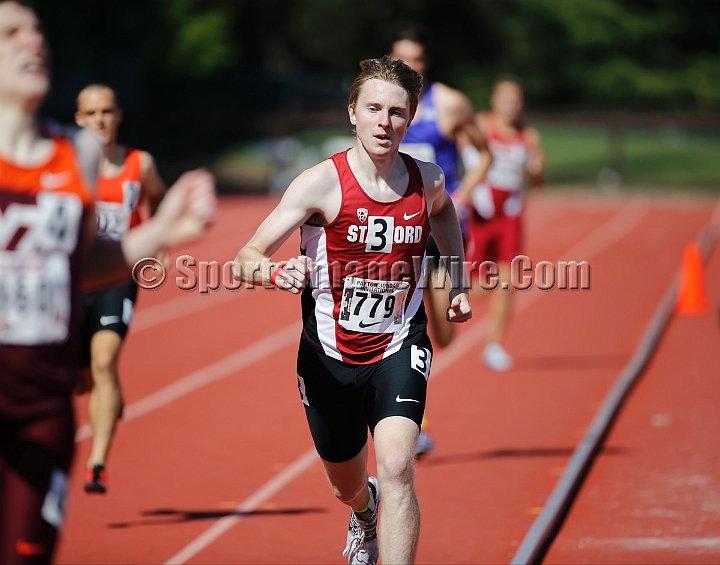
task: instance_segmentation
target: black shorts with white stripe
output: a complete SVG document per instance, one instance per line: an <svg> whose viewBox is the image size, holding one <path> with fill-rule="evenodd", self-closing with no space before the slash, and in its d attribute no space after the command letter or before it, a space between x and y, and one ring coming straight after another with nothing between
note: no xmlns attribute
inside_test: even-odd
<svg viewBox="0 0 720 565"><path fill-rule="evenodd" d="M90 367L90 343L94 334L101 330L109 330L115 332L122 338L126 337L134 311L135 303L137 299L138 287L134 279L112 288L91 293L83 296L83 318L81 332L82 348L81 367Z"/></svg>
<svg viewBox="0 0 720 565"><path fill-rule="evenodd" d="M390 416L401 416L410 419L420 427L424 412L432 352L432 345L426 332L422 332L412 341L404 344L399 351L375 363L364 365L354 365L331 358L306 339L301 338L297 361L298 385L312 436L319 455L326 461L339 463L347 461L359 454L366 442L368 429L373 433L378 422Z"/></svg>

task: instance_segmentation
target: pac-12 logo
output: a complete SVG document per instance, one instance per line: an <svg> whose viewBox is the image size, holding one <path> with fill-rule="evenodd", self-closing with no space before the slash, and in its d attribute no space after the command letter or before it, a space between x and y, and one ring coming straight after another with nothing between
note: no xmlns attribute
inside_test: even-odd
<svg viewBox="0 0 720 565"><path fill-rule="evenodd" d="M360 222L363 223L367 220L368 216L368 210L365 208L358 208L357 211L357 216Z"/></svg>

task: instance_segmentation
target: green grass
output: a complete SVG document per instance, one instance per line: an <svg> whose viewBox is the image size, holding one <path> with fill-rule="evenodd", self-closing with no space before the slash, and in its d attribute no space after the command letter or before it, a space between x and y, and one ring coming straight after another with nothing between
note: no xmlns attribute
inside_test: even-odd
<svg viewBox="0 0 720 565"><path fill-rule="evenodd" d="M622 184L628 186L720 189L720 138L691 135L674 132L663 135L630 130L623 135L614 150L619 157ZM571 184L596 185L600 171L611 165L610 138L605 128L576 127L538 124L546 154L546 177L548 184Z"/></svg>

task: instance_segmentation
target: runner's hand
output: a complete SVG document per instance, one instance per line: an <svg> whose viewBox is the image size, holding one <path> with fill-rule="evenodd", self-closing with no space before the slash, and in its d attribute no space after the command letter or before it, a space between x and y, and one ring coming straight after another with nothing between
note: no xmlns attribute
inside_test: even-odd
<svg viewBox="0 0 720 565"><path fill-rule="evenodd" d="M462 323L472 319L472 313L468 295L464 292L460 292L453 297L451 292L451 304L447 311L446 316L447 321L451 322Z"/></svg>
<svg viewBox="0 0 720 565"><path fill-rule="evenodd" d="M309 257L301 255L295 258L292 258L282 265L282 267L277 273L275 277L275 284L278 288L297 294L303 290L307 285L307 283L310 279L312 268L312 261Z"/></svg>
<svg viewBox="0 0 720 565"><path fill-rule="evenodd" d="M154 217L158 221L164 226L164 237L166 246L171 246L196 239L203 233L214 218L217 204L215 180L212 174L204 169L197 169L192 171L185 172L169 190L160 204Z"/></svg>

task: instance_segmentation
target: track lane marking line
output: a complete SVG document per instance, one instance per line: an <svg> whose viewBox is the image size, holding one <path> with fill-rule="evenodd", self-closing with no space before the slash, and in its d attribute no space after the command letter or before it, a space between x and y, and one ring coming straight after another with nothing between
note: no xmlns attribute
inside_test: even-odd
<svg viewBox="0 0 720 565"><path fill-rule="evenodd" d="M123 413L123 420L128 421L149 413L168 404L209 384L229 376L255 363L296 342L299 338L303 325L298 321L214 363L197 370L179 379L151 394L127 406ZM91 425L85 424L77 430L75 438L76 443L92 436Z"/></svg>
<svg viewBox="0 0 720 565"><path fill-rule="evenodd" d="M238 506L233 514L219 519L210 527L172 557L165 562L166 565L178 565L183 564L212 543L238 522L242 520L243 515L254 511L265 501L270 498L313 464L320 460L313 447L305 452L290 465L272 478Z"/></svg>

